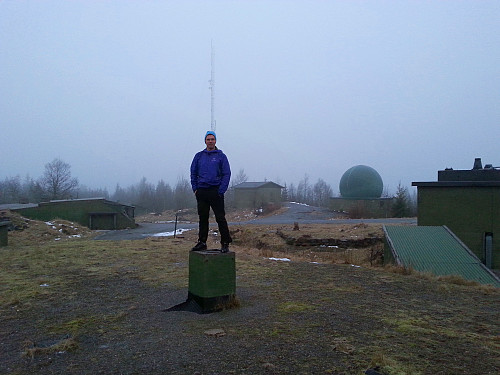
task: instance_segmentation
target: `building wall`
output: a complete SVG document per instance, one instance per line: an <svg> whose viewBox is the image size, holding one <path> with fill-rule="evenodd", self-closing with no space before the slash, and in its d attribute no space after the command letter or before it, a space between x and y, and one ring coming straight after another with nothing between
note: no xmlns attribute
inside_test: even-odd
<svg viewBox="0 0 500 375"><path fill-rule="evenodd" d="M99 214L90 214L89 221L89 225L88 225L90 229L111 230L117 229L118 223L118 213L101 213Z"/></svg>
<svg viewBox="0 0 500 375"><path fill-rule="evenodd" d="M367 199L361 199L339 198L335 197L330 199L330 209L334 211L351 213L362 218L380 218L391 217L391 210L393 199L391 198Z"/></svg>
<svg viewBox="0 0 500 375"><path fill-rule="evenodd" d="M111 203L104 200L76 200L74 201L67 201L42 203L37 207L27 208L15 211L28 218L45 221L49 221L55 219L61 219L79 223L84 226L89 226L89 219L90 213L119 213L116 217L116 229L123 229L131 227L135 227L135 221L132 216L132 213L125 214L127 206ZM111 229L107 223L105 228L96 228L93 224L93 229Z"/></svg>
<svg viewBox="0 0 500 375"><path fill-rule="evenodd" d="M484 236L486 232L493 234L493 251L492 268L500 270L500 189L496 187L475 186L465 187L430 187L418 186L418 225L445 225L461 239L467 246L472 251L484 262Z"/></svg>
<svg viewBox="0 0 500 375"><path fill-rule="evenodd" d="M234 192L234 204L236 208L255 208L256 204L256 190L254 189L235 189Z"/></svg>
<svg viewBox="0 0 500 375"><path fill-rule="evenodd" d="M273 187L267 188L263 187L252 189L248 188L242 189L234 189L235 199L235 204L236 208L249 208L256 209L264 206L271 203L274 204L281 204L281 188L277 188Z"/></svg>
<svg viewBox="0 0 500 375"><path fill-rule="evenodd" d="M8 221L4 221L6 222L0 222L0 247L4 246L8 246L8 227L11 223Z"/></svg>

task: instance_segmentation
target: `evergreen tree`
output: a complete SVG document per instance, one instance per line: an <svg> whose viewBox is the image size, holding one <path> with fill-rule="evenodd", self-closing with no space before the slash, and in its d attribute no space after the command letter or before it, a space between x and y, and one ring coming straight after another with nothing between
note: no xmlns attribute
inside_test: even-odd
<svg viewBox="0 0 500 375"><path fill-rule="evenodd" d="M174 207L176 210L186 208L191 208L196 206L196 202L195 197L192 190L190 182L186 178L183 177L179 178L174 190Z"/></svg>
<svg viewBox="0 0 500 375"><path fill-rule="evenodd" d="M173 193L172 189L169 184L166 183L162 180L160 180L156 187L154 198L153 207L155 212L162 212L168 209L173 209Z"/></svg>
<svg viewBox="0 0 500 375"><path fill-rule="evenodd" d="M399 182L396 193L392 207L392 213L393 217L408 217L410 214L410 202L408 190L405 186L404 188Z"/></svg>

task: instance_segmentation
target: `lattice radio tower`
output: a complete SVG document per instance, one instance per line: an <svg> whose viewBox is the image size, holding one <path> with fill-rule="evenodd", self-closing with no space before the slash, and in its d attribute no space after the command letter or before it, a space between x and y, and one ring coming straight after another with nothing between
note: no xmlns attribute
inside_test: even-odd
<svg viewBox="0 0 500 375"><path fill-rule="evenodd" d="M210 84L209 88L211 92L211 130L214 131L216 130L215 109L215 75L214 58L215 54L214 51L213 44L211 41L211 78L209 81Z"/></svg>

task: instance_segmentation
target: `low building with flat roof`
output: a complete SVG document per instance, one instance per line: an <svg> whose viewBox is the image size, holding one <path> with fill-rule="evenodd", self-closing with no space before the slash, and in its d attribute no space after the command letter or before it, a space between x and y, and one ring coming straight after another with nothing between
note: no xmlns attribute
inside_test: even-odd
<svg viewBox="0 0 500 375"><path fill-rule="evenodd" d="M256 209L264 207L270 204L277 205L281 205L281 192L284 187L273 182L267 181L263 182L244 182L234 186L234 202L236 208L249 208Z"/></svg>
<svg viewBox="0 0 500 375"><path fill-rule="evenodd" d="M56 200L40 203L34 206L15 208L11 208L11 210L19 213L23 216L32 219L45 221L49 221L57 218L79 223L92 229L97 229L108 230L132 228L136 226L135 221L135 207L117 202L111 201L104 198L85 198L87 199Z"/></svg>
<svg viewBox="0 0 500 375"><path fill-rule="evenodd" d="M482 166L481 159L476 157L473 168L469 170L456 170L449 168L438 172L438 181L430 182L413 182L412 185L417 187L418 218L417 222L419 226L440 226L445 225L462 240L489 269L500 269L500 169L489 165Z"/></svg>

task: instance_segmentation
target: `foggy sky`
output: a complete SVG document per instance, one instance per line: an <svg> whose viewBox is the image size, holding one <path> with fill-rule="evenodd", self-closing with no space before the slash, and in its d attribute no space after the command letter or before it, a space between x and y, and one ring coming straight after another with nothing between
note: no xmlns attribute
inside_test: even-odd
<svg viewBox="0 0 500 375"><path fill-rule="evenodd" d="M117 183L124 187L137 183L143 177L155 184L161 179L173 185L179 177L187 177L194 153L204 148L203 136L210 127L210 101L211 41L215 52L215 116L217 123L217 146L227 154L234 175L243 168L250 181L270 180L295 185L307 174L311 183L322 177L338 193L338 184L344 171L360 163L377 169L387 189L394 191L399 182L408 187L412 181L436 181L438 169L471 169L475 158L500 167L500 1L163 1L46 1L0 1L0 179L17 176L37 178L43 174L45 164L57 157L71 165L72 176L91 188L107 188L112 194Z"/></svg>

